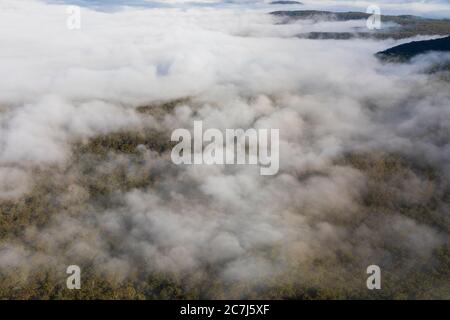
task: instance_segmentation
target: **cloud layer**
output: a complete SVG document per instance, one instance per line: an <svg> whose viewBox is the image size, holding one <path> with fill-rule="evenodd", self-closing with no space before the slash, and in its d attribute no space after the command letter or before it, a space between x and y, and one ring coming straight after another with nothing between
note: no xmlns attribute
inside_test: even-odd
<svg viewBox="0 0 450 320"><path fill-rule="evenodd" d="M448 82L421 72L436 60L449 59L444 56L419 57L411 64L400 66L382 65L372 54L396 43L392 40L313 41L297 39L293 35L312 26L300 24L278 25L273 18L258 11L242 11L229 8L177 8L127 9L109 13L82 8L82 30L67 30L65 7L38 2L5 0L1 2L0 37L5 45L0 57L0 201L16 201L42 187L42 178L55 187L52 200L58 210L45 225L31 225L20 234L3 237L0 247L0 269L5 274L18 267L26 275L30 270L51 265L90 264L99 272L113 273L121 278L134 277L136 273L169 272L176 274L206 274L209 267L224 281L248 280L256 281L286 274L299 265L306 270L318 258L336 262L342 253L354 255L361 264L391 265L398 249L407 253L402 268L409 268L429 260L434 250L447 242L448 231L405 215L399 210L366 207L364 200L375 189L386 190L404 207L430 202L429 187L439 194L445 194L450 173L450 151L448 137L450 123ZM96 137L124 131L155 130L168 133L177 128L192 128L193 120L202 120L207 128L278 128L281 135L280 175L262 178L255 167L201 166L175 167L167 155L141 145L139 156L113 153L102 159L79 155L74 146L87 143ZM394 154L413 164L385 174L380 181L372 177L368 168L360 168L347 160L347 155ZM100 180L123 171L127 179L152 175L152 181L128 190L117 189L102 200L94 199L82 179ZM137 113L136 107L185 98L174 110L158 119ZM448 220L448 205L439 199L434 214ZM430 165L440 173L440 179L433 181L419 169ZM349 26L343 23L335 26L344 30ZM345 271L347 265L335 266Z"/></svg>

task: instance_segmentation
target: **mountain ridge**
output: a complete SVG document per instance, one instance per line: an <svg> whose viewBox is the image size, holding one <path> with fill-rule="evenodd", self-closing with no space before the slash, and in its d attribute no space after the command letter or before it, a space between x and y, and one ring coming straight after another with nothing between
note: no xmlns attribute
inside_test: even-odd
<svg viewBox="0 0 450 320"><path fill-rule="evenodd" d="M377 53L376 56L384 60L407 61L418 55L433 52L450 52L450 36L437 39L426 40L420 41L413 41L405 44L399 45Z"/></svg>

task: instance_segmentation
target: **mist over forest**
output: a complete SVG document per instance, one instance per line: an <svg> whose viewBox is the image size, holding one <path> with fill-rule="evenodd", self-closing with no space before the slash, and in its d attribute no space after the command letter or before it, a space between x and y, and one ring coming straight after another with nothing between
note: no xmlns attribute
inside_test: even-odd
<svg viewBox="0 0 450 320"><path fill-rule="evenodd" d="M4 0L0 1L0 249L0 299L12 299L446 299L450 299L450 51L444 47L422 47L425 42L450 36L450 3L443 1L379 1L382 29L368 30L367 1L304 1L300 4L272 4L268 1L120 1ZM171 159L171 133L180 127L193 131L194 121L202 121L204 129L280 129L279 172L272 176L261 176L259 165L175 165ZM382 290L369 291L366 286L367 266L378 265L382 270ZM82 289L71 291L66 288L67 266L78 265L82 271ZM80 29L68 29L69 6L80 6ZM415 42L414 51L405 60L398 46ZM388 60L376 54L392 48Z"/></svg>

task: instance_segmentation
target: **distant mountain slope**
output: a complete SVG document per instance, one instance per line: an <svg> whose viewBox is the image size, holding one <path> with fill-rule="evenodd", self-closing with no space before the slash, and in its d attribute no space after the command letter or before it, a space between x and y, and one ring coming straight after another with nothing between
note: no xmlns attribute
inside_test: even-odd
<svg viewBox="0 0 450 320"><path fill-rule="evenodd" d="M303 5L303 3L298 1L273 1L269 3L272 5Z"/></svg>
<svg viewBox="0 0 450 320"><path fill-rule="evenodd" d="M397 46L378 53L377 52L377 56L383 59L388 60L392 60L405 61L410 59L417 55L422 54L429 52L435 51L440 52L450 52L450 36L447 37L438 39L421 41L415 41Z"/></svg>
<svg viewBox="0 0 450 320"><path fill-rule="evenodd" d="M362 38L387 39L388 38L400 39L422 35L439 35L446 36L450 34L450 19L432 19L409 15L400 15L396 16L386 15L382 15L381 18L382 23L389 23L396 27L385 28L378 30L359 29L354 32L316 32L300 34L299 37L313 39L349 39L357 37ZM362 12L336 12L308 10L296 10L294 11L277 11L270 13L280 18L282 23L289 23L296 20L337 21L366 20L372 15Z"/></svg>
<svg viewBox="0 0 450 320"><path fill-rule="evenodd" d="M297 10L293 11L277 11L270 13L277 16L286 17L290 19L303 19L326 20L332 20L343 21L360 19L364 19L369 17L370 15L365 13L359 12L332 12L328 11L308 10Z"/></svg>

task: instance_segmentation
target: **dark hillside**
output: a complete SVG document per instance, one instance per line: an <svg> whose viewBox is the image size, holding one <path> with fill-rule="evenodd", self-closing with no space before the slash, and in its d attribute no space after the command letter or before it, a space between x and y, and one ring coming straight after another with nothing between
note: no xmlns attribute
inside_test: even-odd
<svg viewBox="0 0 450 320"><path fill-rule="evenodd" d="M421 41L415 41L397 46L378 53L377 54L380 58L390 60L406 61L420 54L431 52L450 52L450 36L438 39Z"/></svg>

